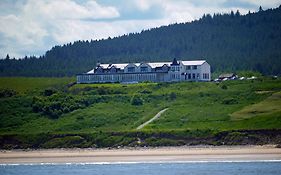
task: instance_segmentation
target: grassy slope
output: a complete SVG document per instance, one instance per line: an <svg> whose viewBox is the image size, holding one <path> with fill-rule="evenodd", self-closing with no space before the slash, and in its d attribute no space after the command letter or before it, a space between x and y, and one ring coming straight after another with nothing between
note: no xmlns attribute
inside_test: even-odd
<svg viewBox="0 0 281 175"><path fill-rule="evenodd" d="M250 81L237 81L225 82L218 84L211 82L206 83L202 82L164 83L146 83L129 85L115 84L108 84L76 85L70 88L62 88L62 86L69 83L74 80L70 78L1 78L0 81L6 83L1 83L0 88L11 88L19 92L17 96L0 99L0 135L15 134L26 134L47 133L62 134L106 132L136 132L135 128L153 116L163 108L168 107L170 108L159 118L142 129L142 132L162 132L193 130L204 130L208 129L216 131L225 131L243 129L281 129L280 103L281 80L262 79ZM58 92L62 93L66 96L70 94L76 99L90 99L94 97L102 97L107 100L93 103L86 107L62 114L58 119L53 119L41 113L35 113L32 109L34 95L44 99L49 97L42 96L43 90L51 87L59 88ZM143 105L135 106L130 103L133 96L139 96L143 101ZM260 114L259 109L254 112L256 108L266 107L270 110L273 105L275 110ZM221 88L224 84L227 88L225 89Z"/></svg>
<svg viewBox="0 0 281 175"><path fill-rule="evenodd" d="M50 87L54 87L58 88L62 86L62 85L66 85L68 83L75 81L75 78L40 78L20 77L1 77L0 80L0 89L11 89L16 91L19 93L24 93L36 90L44 89Z"/></svg>
<svg viewBox="0 0 281 175"><path fill-rule="evenodd" d="M251 105L247 106L241 110L234 112L231 116L233 120L241 120L259 116L269 116L279 114L277 115L281 116L281 94L280 92L276 92L278 93L275 93L266 99L258 103ZM263 92L257 92L260 93L270 93L270 91L265 91Z"/></svg>

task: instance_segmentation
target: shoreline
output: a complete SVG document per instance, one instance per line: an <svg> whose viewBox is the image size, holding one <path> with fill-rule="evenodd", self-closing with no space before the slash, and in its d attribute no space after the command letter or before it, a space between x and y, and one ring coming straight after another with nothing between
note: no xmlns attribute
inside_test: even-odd
<svg viewBox="0 0 281 175"><path fill-rule="evenodd" d="M248 145L246 146L195 146L167 147L152 147L144 148L136 147L138 148L102 149L98 149L86 148L82 149L78 148L68 149L50 149L28 150L0 150L0 165L11 164L48 164L81 163L92 164L115 163L145 163L143 162L152 163L166 163L195 162L238 162L261 161L268 161L281 162L281 148L277 148L273 145L257 146Z"/></svg>

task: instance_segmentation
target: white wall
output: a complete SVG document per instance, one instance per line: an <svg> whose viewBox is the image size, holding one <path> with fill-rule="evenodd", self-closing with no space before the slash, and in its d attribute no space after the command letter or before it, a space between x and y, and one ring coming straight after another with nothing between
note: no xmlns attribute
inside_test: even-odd
<svg viewBox="0 0 281 175"><path fill-rule="evenodd" d="M202 76L203 79L203 73L208 73L209 75L209 79L206 80L205 78L204 81L210 81L211 79L211 72L210 65L206 62L202 64L200 69Z"/></svg>
<svg viewBox="0 0 281 175"><path fill-rule="evenodd" d="M124 72L127 73L128 73L128 68L131 67L135 67L135 72L138 72L139 71L137 66L135 64L131 63L129 64L124 68Z"/></svg>

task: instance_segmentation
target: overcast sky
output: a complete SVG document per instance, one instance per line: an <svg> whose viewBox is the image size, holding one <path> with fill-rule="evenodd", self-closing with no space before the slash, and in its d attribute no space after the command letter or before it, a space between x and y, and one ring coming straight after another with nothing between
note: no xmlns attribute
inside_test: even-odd
<svg viewBox="0 0 281 175"><path fill-rule="evenodd" d="M7 53L12 57L22 57L32 55L41 56L54 45L59 45L79 40L86 40L106 38L143 30L173 23L186 22L199 18L205 13L224 13L239 10L243 15L249 11L257 11L260 4L264 9L271 8L276 8L281 4L281 0L0 0L0 58L4 58Z"/></svg>

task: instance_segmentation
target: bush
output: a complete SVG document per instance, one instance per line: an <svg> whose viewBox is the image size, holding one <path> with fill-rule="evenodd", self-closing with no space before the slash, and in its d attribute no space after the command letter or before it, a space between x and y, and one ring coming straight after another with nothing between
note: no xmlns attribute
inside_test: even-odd
<svg viewBox="0 0 281 175"><path fill-rule="evenodd" d="M17 94L16 91L15 91L11 89L0 89L0 98L11 97Z"/></svg>
<svg viewBox="0 0 281 175"><path fill-rule="evenodd" d="M143 105L143 101L141 97L137 96L133 96L132 101L131 99L131 104L136 106Z"/></svg>
<svg viewBox="0 0 281 175"><path fill-rule="evenodd" d="M76 120L84 120L84 117L82 116L78 116L77 115Z"/></svg>
<svg viewBox="0 0 281 175"><path fill-rule="evenodd" d="M260 77L263 75L259 72L255 71L242 71L238 72L239 77L250 77L255 76L256 77Z"/></svg>
<svg viewBox="0 0 281 175"><path fill-rule="evenodd" d="M228 88L224 83L221 87L221 89L227 90L226 89Z"/></svg>
<svg viewBox="0 0 281 175"><path fill-rule="evenodd" d="M172 92L172 94L171 92L169 96L170 100L175 100L176 98L176 93Z"/></svg>
<svg viewBox="0 0 281 175"><path fill-rule="evenodd" d="M97 93L100 95L104 95L109 94L108 90L102 87L97 89Z"/></svg>
<svg viewBox="0 0 281 175"><path fill-rule="evenodd" d="M236 99L232 98L227 98L223 100L222 103L223 104L229 105L234 104L238 104L238 101Z"/></svg>
<svg viewBox="0 0 281 175"><path fill-rule="evenodd" d="M45 95L43 96L50 96L54 94L55 92L56 94L56 90L52 89L46 89L43 94Z"/></svg>
<svg viewBox="0 0 281 175"><path fill-rule="evenodd" d="M33 112L37 112L36 113L40 112L45 115L49 117L54 119L58 118L64 113L72 112L73 111L80 108L84 108L90 105L90 102L79 96L74 96L61 93L56 93L50 96L37 96L33 97L32 106Z"/></svg>
<svg viewBox="0 0 281 175"><path fill-rule="evenodd" d="M179 140L175 140L166 138L157 138L151 137L153 138L149 138L145 139L145 144L148 146L177 146L182 145L185 143Z"/></svg>
<svg viewBox="0 0 281 175"><path fill-rule="evenodd" d="M50 140L49 140L42 145L43 148L68 148L79 147L83 147L83 145L86 141L83 137L79 136L63 136L65 137L60 137L54 138Z"/></svg>
<svg viewBox="0 0 281 175"><path fill-rule="evenodd" d="M140 92L140 93L145 94L151 94L152 92L152 91L145 89L141 91Z"/></svg>

